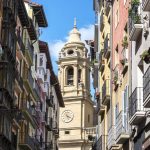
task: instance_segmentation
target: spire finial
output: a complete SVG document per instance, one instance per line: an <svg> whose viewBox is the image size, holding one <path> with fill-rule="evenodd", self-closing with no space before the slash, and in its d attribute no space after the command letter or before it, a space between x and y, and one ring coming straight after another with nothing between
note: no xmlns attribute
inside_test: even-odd
<svg viewBox="0 0 150 150"><path fill-rule="evenodd" d="M76 18L74 18L74 28L78 27L76 25Z"/></svg>

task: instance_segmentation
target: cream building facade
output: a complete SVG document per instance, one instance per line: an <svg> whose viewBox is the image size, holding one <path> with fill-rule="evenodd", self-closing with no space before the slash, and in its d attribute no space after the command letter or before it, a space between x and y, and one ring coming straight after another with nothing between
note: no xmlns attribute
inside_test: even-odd
<svg viewBox="0 0 150 150"><path fill-rule="evenodd" d="M88 57L87 56L88 51L85 46L85 45L81 40L81 36L76 26L76 20L74 26L74 27L71 32L70 32L68 41L64 46L60 52L59 56L58 65L59 69L58 73L59 81L61 86L61 90L65 105L65 108L61 108L60 111L60 121L59 119L60 127L59 150L87 150L91 149L92 142L89 139L88 141L89 135L95 135L95 129L93 126L93 116L94 112L93 103L91 99L90 90L90 62Z"/></svg>

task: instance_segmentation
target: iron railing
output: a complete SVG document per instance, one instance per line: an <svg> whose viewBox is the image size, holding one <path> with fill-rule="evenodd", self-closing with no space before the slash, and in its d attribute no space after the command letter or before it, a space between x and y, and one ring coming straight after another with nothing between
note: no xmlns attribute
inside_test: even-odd
<svg viewBox="0 0 150 150"><path fill-rule="evenodd" d="M127 134L128 134L128 126L127 113L125 113L122 111L120 111L120 112L116 118L116 140L122 133Z"/></svg>
<svg viewBox="0 0 150 150"><path fill-rule="evenodd" d="M131 119L134 114L139 111L142 111L143 109L143 88L141 87L136 87L134 91L132 93L129 99L129 118Z"/></svg>
<svg viewBox="0 0 150 150"><path fill-rule="evenodd" d="M16 80L17 80L21 88L22 90L23 88L23 80L20 74L17 69L16 67L15 74Z"/></svg>
<svg viewBox="0 0 150 150"><path fill-rule="evenodd" d="M24 55L25 49L25 45L24 45L22 37L21 38L20 33L17 33L17 40L20 47L20 49L23 53Z"/></svg>
<svg viewBox="0 0 150 150"><path fill-rule="evenodd" d="M129 15L129 33L131 33L132 29L135 28L135 24L142 24L142 16L140 12L139 13L139 9L141 9L141 5L139 4L137 5L132 5L132 7L131 11Z"/></svg>
<svg viewBox="0 0 150 150"><path fill-rule="evenodd" d="M110 79L106 79L104 82L103 86L102 87L102 101L104 101L107 96L110 96Z"/></svg>
<svg viewBox="0 0 150 150"><path fill-rule="evenodd" d="M32 76L30 69L28 72L28 80L31 87L33 89L34 80Z"/></svg>
<svg viewBox="0 0 150 150"><path fill-rule="evenodd" d="M32 45L30 44L29 40L25 39L27 40L26 45L26 52L27 50L29 54L32 61L33 61L34 50Z"/></svg>
<svg viewBox="0 0 150 150"><path fill-rule="evenodd" d="M143 77L143 100L144 102L149 95L150 93L150 66L149 66Z"/></svg>
<svg viewBox="0 0 150 150"><path fill-rule="evenodd" d="M30 147L31 149L35 149L35 147L34 138L30 136L26 133L25 132L21 132L19 134L20 136L19 141L19 145L26 145Z"/></svg>
<svg viewBox="0 0 150 150"><path fill-rule="evenodd" d="M106 37L104 41L104 56L106 56L106 54L110 52L110 33L107 33Z"/></svg>
<svg viewBox="0 0 150 150"><path fill-rule="evenodd" d="M115 126L111 126L111 127L108 132L108 135L107 146L109 150L111 146L112 147L115 143Z"/></svg>
<svg viewBox="0 0 150 150"><path fill-rule="evenodd" d="M106 149L107 139L108 136L106 135L101 135L99 139L97 141L94 146L96 149L97 150L105 150Z"/></svg>

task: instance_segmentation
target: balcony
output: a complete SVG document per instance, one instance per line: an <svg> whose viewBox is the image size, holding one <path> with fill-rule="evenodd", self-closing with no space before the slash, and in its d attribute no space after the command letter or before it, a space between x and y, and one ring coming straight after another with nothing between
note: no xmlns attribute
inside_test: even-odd
<svg viewBox="0 0 150 150"><path fill-rule="evenodd" d="M129 15L130 15L129 22L129 37L131 41L136 41L141 33L142 33L143 25L141 17L142 19L142 17L140 13L138 12L138 8L140 8L140 5L136 5L132 6L132 9Z"/></svg>
<svg viewBox="0 0 150 150"><path fill-rule="evenodd" d="M23 79L28 90L30 90L30 92L33 92L33 88L34 80L32 76L31 71L27 69L24 73L24 79Z"/></svg>
<svg viewBox="0 0 150 150"><path fill-rule="evenodd" d="M19 50L23 53L21 55L25 53L25 46L23 42L23 40L19 32L19 30L17 34L17 39L19 47Z"/></svg>
<svg viewBox="0 0 150 150"><path fill-rule="evenodd" d="M89 140L90 137L95 137L96 133L96 127L87 127L89 128L84 128L84 133L83 131L84 139L85 140Z"/></svg>
<svg viewBox="0 0 150 150"><path fill-rule="evenodd" d="M103 57L103 52L101 51L99 55L99 68L101 72L103 72L105 65L105 59Z"/></svg>
<svg viewBox="0 0 150 150"><path fill-rule="evenodd" d="M147 108L150 108L150 66L149 66L143 77L143 106Z"/></svg>
<svg viewBox="0 0 150 150"><path fill-rule="evenodd" d="M120 83L119 76L119 64L116 64L115 68L114 69L113 77L114 89L116 90L118 87Z"/></svg>
<svg viewBox="0 0 150 150"><path fill-rule="evenodd" d="M35 81L34 85L34 89L35 95L38 97L36 98L40 98L40 92L41 94L40 87L36 81Z"/></svg>
<svg viewBox="0 0 150 150"><path fill-rule="evenodd" d="M108 59L110 55L110 42L111 38L110 40L110 34L108 32L104 41L104 57Z"/></svg>
<svg viewBox="0 0 150 150"><path fill-rule="evenodd" d="M110 99L110 80L108 79L107 78L104 82L104 83L102 87L102 104L107 105L109 103Z"/></svg>
<svg viewBox="0 0 150 150"><path fill-rule="evenodd" d="M25 149L30 150L34 150L35 149L35 145L34 138L33 138L26 133L20 133L19 143L19 147Z"/></svg>
<svg viewBox="0 0 150 150"><path fill-rule="evenodd" d="M47 119L47 123L46 126L48 131L52 131L53 129L53 118L52 117L48 117Z"/></svg>
<svg viewBox="0 0 150 150"><path fill-rule="evenodd" d="M143 109L143 88L139 87L136 87L132 94L131 95L129 99L129 123L132 125L138 125L145 116L145 113Z"/></svg>
<svg viewBox="0 0 150 150"><path fill-rule="evenodd" d="M115 139L115 126L111 126L108 132L108 137L107 144L108 150L119 150L119 145L116 144Z"/></svg>
<svg viewBox="0 0 150 150"><path fill-rule="evenodd" d="M101 135L100 137L96 142L94 146L96 150L106 150L107 139L107 135Z"/></svg>
<svg viewBox="0 0 150 150"><path fill-rule="evenodd" d="M37 120L41 119L37 117L37 112L36 112L34 107L29 105L28 107L26 101L23 101L22 109L24 116L28 119L29 119L33 126L35 126L40 122Z"/></svg>
<svg viewBox="0 0 150 150"><path fill-rule="evenodd" d="M120 61L123 67L122 72L123 76L127 71L128 67L128 49L124 48L123 49L121 53L121 60Z"/></svg>
<svg viewBox="0 0 150 150"><path fill-rule="evenodd" d="M101 11L100 20L100 31L102 31L104 27L104 15L103 11Z"/></svg>
<svg viewBox="0 0 150 150"><path fill-rule="evenodd" d="M143 11L150 11L150 1L148 0L142 0L142 5Z"/></svg>
<svg viewBox="0 0 150 150"><path fill-rule="evenodd" d="M13 67L14 66L10 63L6 61L0 61L0 89L3 89L4 92L5 90L7 97L9 94L9 98L7 99L14 100L14 87L15 73Z"/></svg>
<svg viewBox="0 0 150 150"><path fill-rule="evenodd" d="M112 0L106 0L105 3L105 13L107 17L110 11L110 7L112 6L110 6L112 2Z"/></svg>
<svg viewBox="0 0 150 150"><path fill-rule="evenodd" d="M53 100L54 96L52 95L48 96L47 95L46 102L47 103L49 107L53 107Z"/></svg>
<svg viewBox="0 0 150 150"><path fill-rule="evenodd" d="M32 65L33 61L34 49L32 45L30 44L29 40L26 39L25 53L25 55L30 64Z"/></svg>
<svg viewBox="0 0 150 150"><path fill-rule="evenodd" d="M13 22L11 23L15 23L16 25L16 21L17 17L16 18L17 12L17 8L16 4L15 6L16 2L15 0L10 0L12 1L5 1L3 2L4 14L8 14L9 18L10 16L9 20Z"/></svg>
<svg viewBox="0 0 150 150"><path fill-rule="evenodd" d="M125 114L122 110L118 115L116 119L116 143L119 144L124 144L125 143L128 138L129 140L129 136L128 123L127 114Z"/></svg>
<svg viewBox="0 0 150 150"><path fill-rule="evenodd" d="M16 68L15 73L15 77L18 83L17 83L20 87L22 91L23 89L23 80L20 74Z"/></svg>

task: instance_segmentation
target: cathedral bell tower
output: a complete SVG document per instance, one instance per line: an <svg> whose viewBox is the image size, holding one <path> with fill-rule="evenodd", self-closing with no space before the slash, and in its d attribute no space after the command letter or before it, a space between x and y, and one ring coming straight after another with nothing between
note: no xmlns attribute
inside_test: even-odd
<svg viewBox="0 0 150 150"><path fill-rule="evenodd" d="M85 133L85 128L89 128L93 127L93 113L94 111L93 106L93 102L91 101L90 90L90 62L88 57L87 56L88 51L84 44L81 40L81 35L78 30L76 26L76 19L74 22L74 26L72 30L69 35L69 38L67 42L62 49L59 54L58 67L59 68L58 72L58 76L61 87L61 90L65 105L65 108L61 108L60 111L60 128L59 149L62 150L81 150L86 148L88 150L91 146L89 142L88 141L87 136Z"/></svg>

